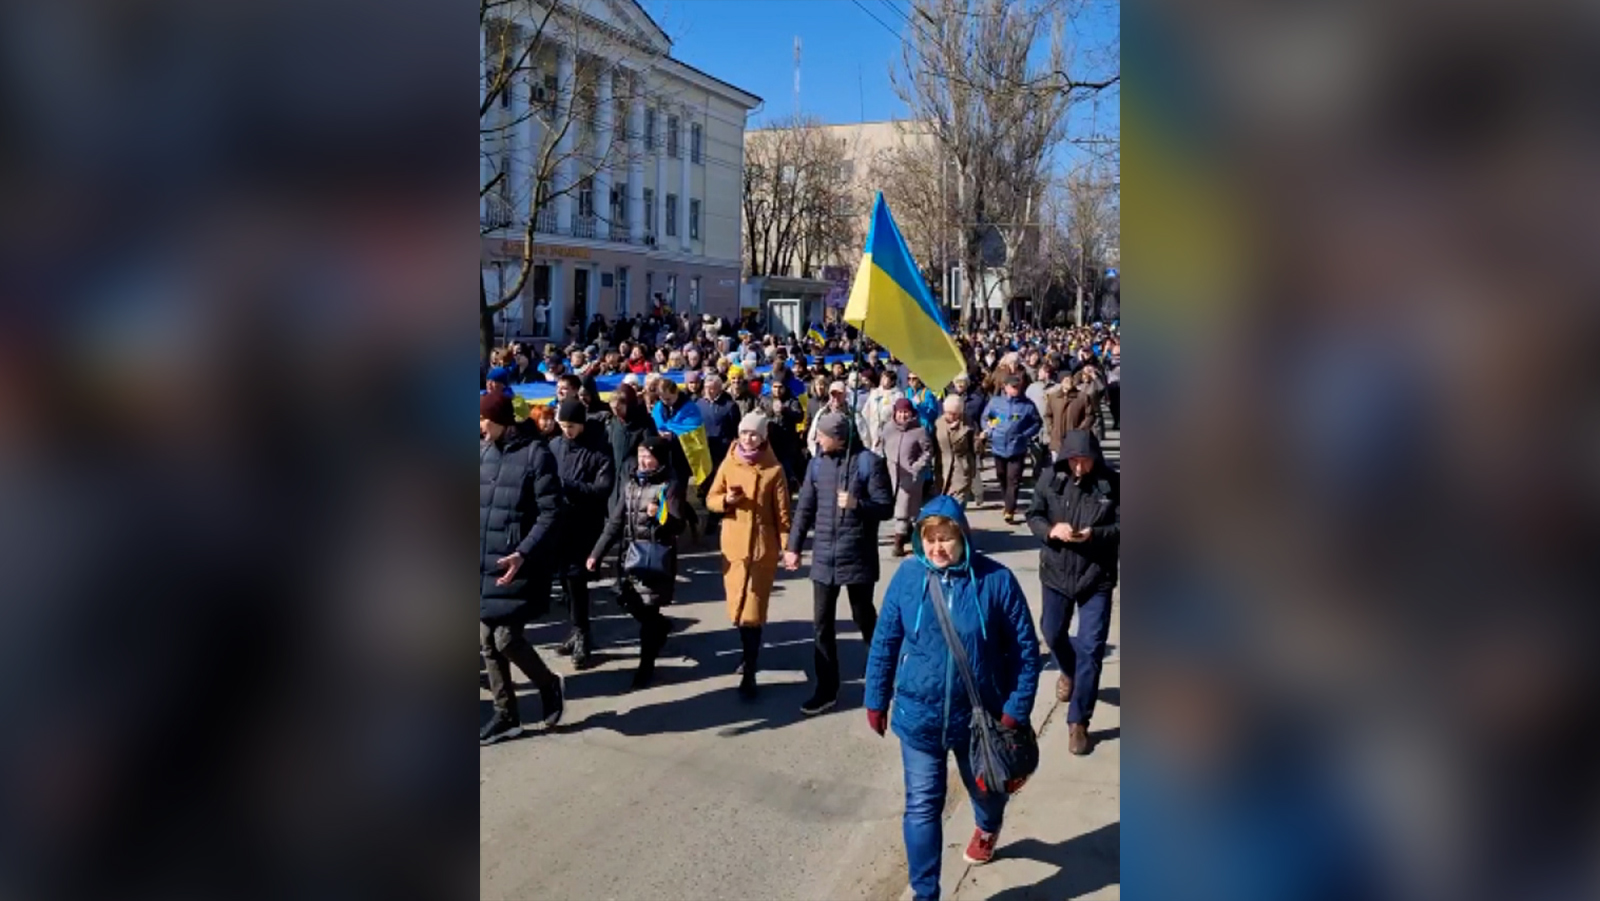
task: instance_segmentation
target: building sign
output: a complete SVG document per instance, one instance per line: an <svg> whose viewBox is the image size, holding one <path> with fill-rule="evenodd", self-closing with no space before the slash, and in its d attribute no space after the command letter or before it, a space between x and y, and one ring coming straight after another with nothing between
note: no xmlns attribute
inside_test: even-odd
<svg viewBox="0 0 1600 901"><path fill-rule="evenodd" d="M837 267L829 266L822 269L823 280L832 283L824 301L825 308L843 309L846 305L850 291L849 272L848 267Z"/></svg>
<svg viewBox="0 0 1600 901"><path fill-rule="evenodd" d="M585 247L544 245L536 244L532 246L532 254L537 257L553 257L586 260L590 259L591 253L590 249Z"/></svg>

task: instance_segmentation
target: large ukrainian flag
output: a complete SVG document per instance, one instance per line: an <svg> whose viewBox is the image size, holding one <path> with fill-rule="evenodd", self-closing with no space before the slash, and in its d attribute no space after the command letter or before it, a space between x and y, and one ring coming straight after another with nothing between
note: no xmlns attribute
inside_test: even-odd
<svg viewBox="0 0 1600 901"><path fill-rule="evenodd" d="M712 459L700 409L695 402L685 403L675 415L668 419L663 403L657 400L651 412L658 429L672 432L678 439L689 465L694 486L698 486L712 476L714 463Z"/></svg>
<svg viewBox="0 0 1600 901"><path fill-rule="evenodd" d="M949 331L942 314L920 274L880 192L876 197L864 255L853 284L843 319L886 348L929 386L941 389L965 369L965 361Z"/></svg>

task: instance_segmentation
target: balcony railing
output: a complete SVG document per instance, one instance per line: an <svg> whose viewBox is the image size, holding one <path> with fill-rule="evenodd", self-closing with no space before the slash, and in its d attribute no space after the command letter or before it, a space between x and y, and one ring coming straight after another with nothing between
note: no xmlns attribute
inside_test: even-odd
<svg viewBox="0 0 1600 901"><path fill-rule="evenodd" d="M596 217L592 216L580 216L574 217L573 223L573 236L580 238L587 238L591 239L595 237L596 229Z"/></svg>
<svg viewBox="0 0 1600 901"><path fill-rule="evenodd" d="M534 231L543 233L552 234L557 234L555 210L548 208L542 208L535 213Z"/></svg>
<svg viewBox="0 0 1600 901"><path fill-rule="evenodd" d="M480 223L483 228L507 228L512 224L513 218L512 204L505 198L496 194L489 194L484 196L485 204L480 216Z"/></svg>

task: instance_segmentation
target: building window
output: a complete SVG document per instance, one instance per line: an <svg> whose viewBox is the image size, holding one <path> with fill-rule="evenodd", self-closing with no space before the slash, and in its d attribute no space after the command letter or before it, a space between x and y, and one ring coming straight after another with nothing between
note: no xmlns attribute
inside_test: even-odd
<svg viewBox="0 0 1600 901"><path fill-rule="evenodd" d="M511 154L507 152L501 155L499 162L499 168L500 180L496 187L500 197L508 203L512 201L510 184L511 178L510 168L511 164Z"/></svg>
<svg viewBox="0 0 1600 901"><path fill-rule="evenodd" d="M781 181L785 184L791 184L795 182L796 178L796 168L792 165L786 165L782 168L781 175Z"/></svg>
<svg viewBox="0 0 1600 901"><path fill-rule="evenodd" d="M656 145L656 111L652 108L645 109L645 143L647 148L654 148Z"/></svg>
<svg viewBox="0 0 1600 901"><path fill-rule="evenodd" d="M679 125L679 118L674 115L669 115L667 119L667 152L669 157L678 158L680 153L678 133Z"/></svg>
<svg viewBox="0 0 1600 901"><path fill-rule="evenodd" d="M551 190L549 180L541 179L538 183L536 189L536 199L537 209L543 210L549 207Z"/></svg>
<svg viewBox="0 0 1600 901"><path fill-rule="evenodd" d="M676 296L677 279L675 274L667 274L666 301L666 306L675 313L677 311Z"/></svg>
<svg viewBox="0 0 1600 901"><path fill-rule="evenodd" d="M629 291L629 272L628 267L623 266L617 268L616 277L615 316L619 318L625 317L628 313Z"/></svg>
<svg viewBox="0 0 1600 901"><path fill-rule="evenodd" d="M613 223L624 224L628 222L627 197L627 183L620 183L612 189L610 206Z"/></svg>
<svg viewBox="0 0 1600 901"><path fill-rule="evenodd" d="M539 106L549 115L553 115L556 108L556 101L559 82L556 75L551 74L544 77L542 89L535 98Z"/></svg>
<svg viewBox="0 0 1600 901"><path fill-rule="evenodd" d="M691 159L693 163L699 164L703 163L702 156L703 132L702 126L698 123L691 124Z"/></svg>
<svg viewBox="0 0 1600 901"><path fill-rule="evenodd" d="M648 233L654 234L655 230L655 204L654 193L652 189L647 188L642 191L645 216L645 228Z"/></svg>
<svg viewBox="0 0 1600 901"><path fill-rule="evenodd" d="M511 105L512 93L514 82L507 79L504 84L499 95L498 101L501 109L509 109ZM498 83L505 77L503 72L496 70L491 70L489 77L489 83L490 87Z"/></svg>
<svg viewBox="0 0 1600 901"><path fill-rule="evenodd" d="M578 194L578 215L586 217L594 216L594 194L592 180L586 177L579 183Z"/></svg>
<svg viewBox="0 0 1600 901"><path fill-rule="evenodd" d="M689 211L689 233L691 238L696 240L700 238L700 223L701 201L697 199L691 199Z"/></svg>
<svg viewBox="0 0 1600 901"><path fill-rule="evenodd" d="M854 170L854 162L847 160L838 165L837 179L842 182L846 182L853 178Z"/></svg>
<svg viewBox="0 0 1600 901"><path fill-rule="evenodd" d="M678 199L677 195L669 193L665 197L666 229L667 236L677 236L677 207Z"/></svg>
<svg viewBox="0 0 1600 901"><path fill-rule="evenodd" d="M698 315L701 311L701 305L700 286L701 280L699 276L690 277L689 286L689 294L690 312Z"/></svg>
<svg viewBox="0 0 1600 901"><path fill-rule="evenodd" d="M646 301L644 313L654 312L655 302L655 280L653 271L647 271L646 276Z"/></svg>

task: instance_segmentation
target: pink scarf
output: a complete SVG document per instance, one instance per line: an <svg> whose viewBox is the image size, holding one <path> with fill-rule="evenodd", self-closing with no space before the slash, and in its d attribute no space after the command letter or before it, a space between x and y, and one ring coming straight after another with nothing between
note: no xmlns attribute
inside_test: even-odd
<svg viewBox="0 0 1600 901"><path fill-rule="evenodd" d="M735 446L735 452L740 460L748 464L753 464L756 460L764 446L759 446L753 451L747 450L743 442L738 442Z"/></svg>

